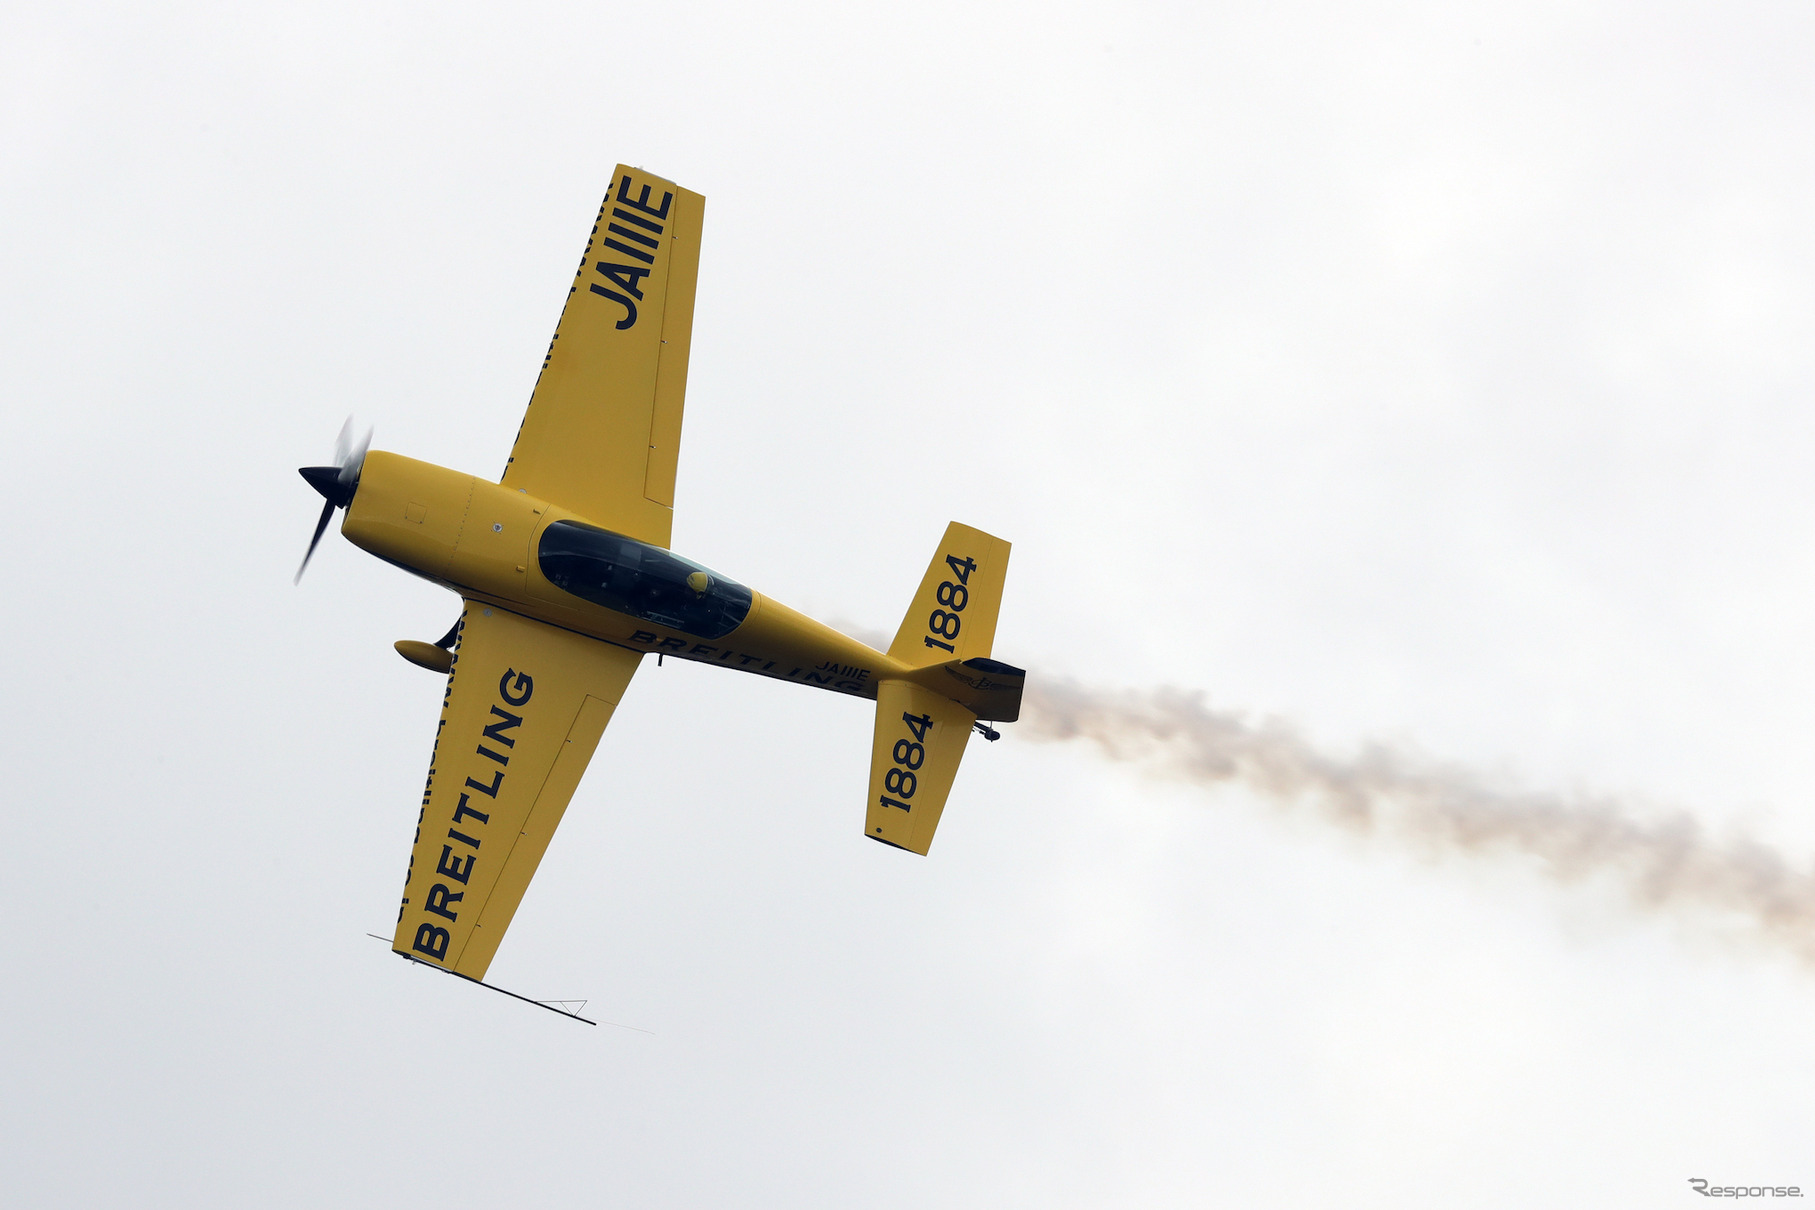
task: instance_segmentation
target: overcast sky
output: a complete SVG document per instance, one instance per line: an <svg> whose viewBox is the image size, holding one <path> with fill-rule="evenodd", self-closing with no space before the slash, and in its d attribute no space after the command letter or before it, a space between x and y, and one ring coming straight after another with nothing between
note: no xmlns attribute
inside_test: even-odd
<svg viewBox="0 0 1815 1210"><path fill-rule="evenodd" d="M446 631L458 602L329 536L299 589L290 582L320 503L294 470L326 459L349 411L376 426L375 446L491 477L503 464L612 165L636 163L706 195L706 224L674 531L676 549L791 605L858 631L892 633L946 522L961 519L1015 543L995 654L1050 684L1200 690L1213 707L1286 722L1334 761L1380 742L1513 793L1599 796L1638 821L1687 811L1714 843L1749 837L1809 876L1815 844L1815 138L1814 18L1805 4L750 5L7 3L0 46L0 353L6 397L6 763L0 1161L9 1206L1400 1206L1695 1205L1687 1180L1815 1187L1815 971L1732 912L1647 909L1612 875L1558 881L1532 856L1451 854L1336 828L1235 785L1201 788L1017 732L971 748L927 859L860 835L872 713L857 701L690 666L644 667L630 688L489 976L532 997L590 997L597 1030L401 963L377 940L393 922L442 687L389 648Z"/></svg>

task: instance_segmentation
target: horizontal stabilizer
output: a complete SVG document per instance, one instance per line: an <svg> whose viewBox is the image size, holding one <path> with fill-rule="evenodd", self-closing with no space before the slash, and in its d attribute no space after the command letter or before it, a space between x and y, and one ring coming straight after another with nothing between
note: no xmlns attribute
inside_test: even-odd
<svg viewBox="0 0 1815 1210"><path fill-rule="evenodd" d="M885 679L879 684L865 832L870 838L923 855L927 854L977 715L948 696L904 679Z"/></svg>
<svg viewBox="0 0 1815 1210"><path fill-rule="evenodd" d="M913 668L990 656L1010 552L1010 543L954 521L947 529L888 653L893 658Z"/></svg>

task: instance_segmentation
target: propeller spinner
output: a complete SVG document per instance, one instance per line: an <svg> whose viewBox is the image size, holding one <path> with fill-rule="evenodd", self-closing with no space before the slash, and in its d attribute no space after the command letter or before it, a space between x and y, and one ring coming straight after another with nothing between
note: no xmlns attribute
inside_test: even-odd
<svg viewBox="0 0 1815 1210"><path fill-rule="evenodd" d="M370 427L355 443L353 418L349 416L342 428L336 442L334 465L299 468L299 473L324 498L325 503L306 552L293 581L298 583L325 531L335 509L348 507L356 491L360 474L372 434Z"/></svg>

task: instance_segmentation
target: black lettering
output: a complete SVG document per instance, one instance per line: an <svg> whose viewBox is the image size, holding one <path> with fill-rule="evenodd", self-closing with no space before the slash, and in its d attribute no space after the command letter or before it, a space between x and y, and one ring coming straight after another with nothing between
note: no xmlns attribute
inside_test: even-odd
<svg viewBox="0 0 1815 1210"><path fill-rule="evenodd" d="M813 672L805 673L804 682L814 684L831 684L834 679L832 675L821 676Z"/></svg>
<svg viewBox="0 0 1815 1210"><path fill-rule="evenodd" d="M700 643L695 645L688 654L708 654L718 649L713 645Z"/></svg>
<svg viewBox="0 0 1815 1210"><path fill-rule="evenodd" d="M628 196L631 185L630 175L625 175L621 180L617 196L617 200L655 218L666 220L673 197L672 193L665 193L659 209L649 207L648 200L653 186L643 185L640 200L633 200Z"/></svg>
<svg viewBox="0 0 1815 1210"><path fill-rule="evenodd" d="M606 297L624 307L627 313L625 318L617 322L616 328L620 330L627 329L635 324L637 316L636 306L632 300L607 289L593 282L589 287L592 292Z"/></svg>
<svg viewBox="0 0 1815 1210"><path fill-rule="evenodd" d="M465 780L465 785L469 788L485 794L489 797L495 798L503 776L503 770L494 773L493 781L489 787L469 777ZM459 816L457 812L454 822L458 822ZM466 796L462 795L463 802Z"/></svg>
<svg viewBox="0 0 1815 1210"><path fill-rule="evenodd" d="M425 901L424 910L434 913L452 921L457 921L457 914L449 910L447 904L457 903L464 898L464 892L453 892L450 887L442 883L436 883L430 888Z"/></svg>
<svg viewBox="0 0 1815 1210"><path fill-rule="evenodd" d="M613 217L622 219L642 227L659 235L663 233L663 228L660 224L653 222L646 218L640 217L622 209L613 209Z"/></svg>
<svg viewBox="0 0 1815 1210"><path fill-rule="evenodd" d="M520 707L526 704L533 692L533 679L526 674L520 674L514 669L507 669L500 680L499 691L502 700L508 705ZM520 695L514 696L506 686L515 677L515 686Z"/></svg>
<svg viewBox="0 0 1815 1210"><path fill-rule="evenodd" d="M437 864L436 872L451 878L463 884L468 883L473 864L476 859L475 855L466 855L463 867L460 859L455 857L450 846L444 845L442 854Z"/></svg>
<svg viewBox="0 0 1815 1210"><path fill-rule="evenodd" d="M740 667L746 667L750 664L758 661L762 657L756 656L739 655Z"/></svg>
<svg viewBox="0 0 1815 1210"><path fill-rule="evenodd" d="M628 641L636 643L650 644L655 642L658 637L655 633L643 630L638 630L632 635Z"/></svg>
<svg viewBox="0 0 1815 1210"><path fill-rule="evenodd" d="M595 266L607 279L623 289L632 297L640 301L645 297L640 285L641 278L651 275L652 270L613 263L599 262Z"/></svg>
<svg viewBox="0 0 1815 1210"><path fill-rule="evenodd" d="M607 238L602 242L605 247L619 253L648 264L653 265L655 259L653 254L611 238Z"/></svg>
<svg viewBox="0 0 1815 1210"><path fill-rule="evenodd" d="M453 829L449 829L448 833L449 837L460 841L474 848L480 847L480 841ZM468 814L478 814L467 809ZM482 822L486 821L482 817Z"/></svg>
<svg viewBox="0 0 1815 1210"><path fill-rule="evenodd" d="M614 224L608 224L608 231L634 241L651 249L659 249L661 245L659 241L645 234Z"/></svg>
<svg viewBox="0 0 1815 1210"><path fill-rule="evenodd" d="M658 645L662 650L673 650L678 651L686 646L686 641L682 639L672 638L663 639Z"/></svg>
<svg viewBox="0 0 1815 1210"><path fill-rule="evenodd" d="M462 793L451 823L459 824L468 815L478 819L481 824L485 825L489 823L489 814L474 809L469 806L469 795ZM477 848L477 842L474 843Z"/></svg>
<svg viewBox="0 0 1815 1210"><path fill-rule="evenodd" d="M514 748L514 738L503 734L504 731L518 727L522 721L521 716L507 712L493 705L490 709L492 715L496 716L502 721L486 726L483 731L484 738L495 741L508 748Z"/></svg>
<svg viewBox="0 0 1815 1210"><path fill-rule="evenodd" d="M448 930L425 923L418 927L412 946L415 951L425 954L438 961L444 960L449 939Z"/></svg>
<svg viewBox="0 0 1815 1210"><path fill-rule="evenodd" d="M480 744L476 749L477 754L483 755L502 765L508 765L508 757L504 755L487 748Z"/></svg>

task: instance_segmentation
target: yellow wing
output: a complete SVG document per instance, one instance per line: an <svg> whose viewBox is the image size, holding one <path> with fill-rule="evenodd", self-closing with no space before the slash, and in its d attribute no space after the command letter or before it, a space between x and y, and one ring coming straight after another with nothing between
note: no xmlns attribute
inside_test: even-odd
<svg viewBox="0 0 1815 1210"><path fill-rule="evenodd" d="M704 197L650 174L620 165L603 203L501 483L572 510L606 528L666 548L669 542L703 216Z"/></svg>
<svg viewBox="0 0 1815 1210"><path fill-rule="evenodd" d="M482 979L598 742L640 659L640 654L470 600L466 603L393 944L394 951Z"/></svg>

